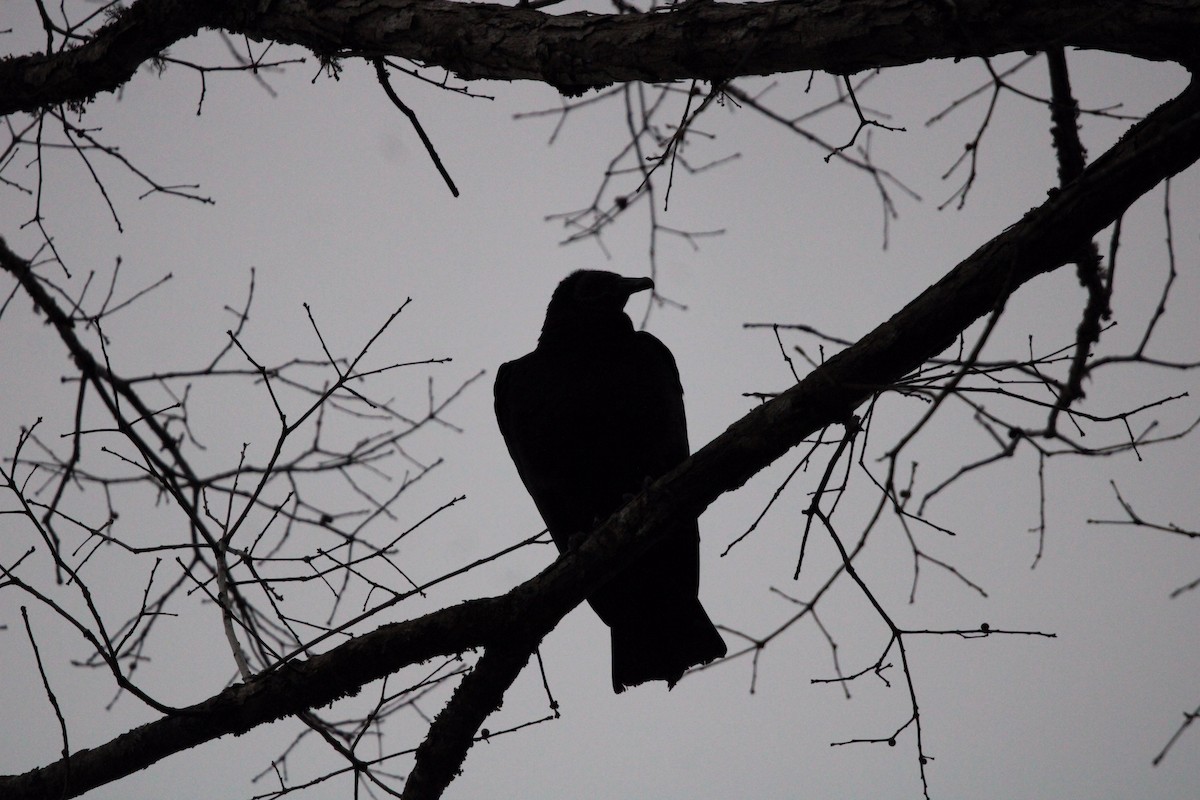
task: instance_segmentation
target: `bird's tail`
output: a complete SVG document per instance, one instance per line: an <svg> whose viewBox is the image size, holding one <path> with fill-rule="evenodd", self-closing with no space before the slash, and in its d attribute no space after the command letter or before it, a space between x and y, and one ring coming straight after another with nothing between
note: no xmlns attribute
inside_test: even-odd
<svg viewBox="0 0 1200 800"><path fill-rule="evenodd" d="M697 598L690 598L677 606L655 609L634 620L624 620L612 629L612 674L614 691L620 693L629 687L653 680L665 680L671 689L687 669L726 655L726 645Z"/></svg>

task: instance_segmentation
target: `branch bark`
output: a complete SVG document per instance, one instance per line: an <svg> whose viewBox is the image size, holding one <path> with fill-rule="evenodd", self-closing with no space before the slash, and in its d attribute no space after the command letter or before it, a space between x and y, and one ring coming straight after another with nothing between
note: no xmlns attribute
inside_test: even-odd
<svg viewBox="0 0 1200 800"><path fill-rule="evenodd" d="M865 69L918 63L931 59L985 56L1057 46L1093 49L1191 65L1200 62L1200 2L1196 0L1003 0L834 0L733 4L694 0L649 14L551 14L528 8L444 0L372 0L313 3L308 0L138 0L83 44L48 54L27 55L0 62L0 115L64 103L82 103L128 82L140 64L150 61L170 45L210 27L258 40L300 45L323 57L397 57L447 69L464 79L536 80L573 94L615 82L729 78L809 70L848 75Z"/></svg>
<svg viewBox="0 0 1200 800"><path fill-rule="evenodd" d="M467 680L432 726L421 775L421 796L436 797L453 777L484 718L496 707L537 641L601 581L644 548L681 515L698 515L722 493L733 490L816 430L846 420L862 402L944 350L960 333L1025 283L1072 260L1081 248L1153 186L1200 160L1200 90L1193 83L1183 94L1157 109L1075 179L979 249L866 337L820 366L792 388L748 414L600 526L582 545L501 597L477 599L406 622L387 625L314 657L291 660L273 671L120 736L105 744L19 776L0 777L0 796L13 799L74 796L150 765L170 754L223 735L243 733L256 726L355 693L363 685L409 664L482 646L484 674ZM0 266L12 272L30 267L0 243ZM474 713L458 714L467 705Z"/></svg>

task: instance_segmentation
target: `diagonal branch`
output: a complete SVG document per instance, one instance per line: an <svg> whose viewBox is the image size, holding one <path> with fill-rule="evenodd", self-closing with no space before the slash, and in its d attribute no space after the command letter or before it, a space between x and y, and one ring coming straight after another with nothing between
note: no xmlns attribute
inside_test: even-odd
<svg viewBox="0 0 1200 800"><path fill-rule="evenodd" d="M438 798L460 770L466 755L483 723L489 715L500 707L504 696L537 647L540 639L509 642L489 647L460 685L431 727L430 733L417 749L413 768L406 780L402 800L418 800Z"/></svg>

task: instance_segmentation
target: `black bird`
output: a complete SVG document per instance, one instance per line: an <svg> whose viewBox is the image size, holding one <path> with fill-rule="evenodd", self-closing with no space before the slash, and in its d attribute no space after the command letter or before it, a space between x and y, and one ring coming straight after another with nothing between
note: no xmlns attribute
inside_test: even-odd
<svg viewBox="0 0 1200 800"><path fill-rule="evenodd" d="M560 552L565 551L575 536L589 532L646 486L689 456L681 383L675 362L668 348L648 332L637 332L623 309L631 294L654 287L652 280L599 271L577 271L562 281L553 293L535 351L499 367L495 387L495 405L499 427L520 476L538 508ZM699 601L699 536L696 518L681 519L677 527L587 598L597 614L612 630L612 682L616 693L650 680L665 680L671 688L688 668L724 656L727 648Z"/></svg>

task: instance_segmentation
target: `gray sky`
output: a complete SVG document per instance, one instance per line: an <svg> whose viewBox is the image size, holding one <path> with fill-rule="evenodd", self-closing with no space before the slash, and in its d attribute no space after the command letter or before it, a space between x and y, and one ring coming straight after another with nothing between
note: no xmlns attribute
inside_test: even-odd
<svg viewBox="0 0 1200 800"><path fill-rule="evenodd" d="M430 373L440 397L480 370L488 371L445 414L462 432L431 428L406 446L416 459L447 459L396 512L405 527L460 493L468 498L429 524L402 553L405 567L424 578L537 532L541 523L510 463L490 413L495 366L533 348L552 286L575 268L647 273L645 212L633 212L604 236L609 257L590 241L562 247L563 229L545 216L587 205L610 157L623 145L623 110L616 101L572 113L552 148L553 118L513 121L513 113L557 106L557 94L544 85L471 85L494 100L465 98L397 77L395 84L423 122L463 195L452 199L407 123L357 61L332 81L309 59L266 78L276 97L242 74L211 74L199 117L200 77L184 67L140 72L119 97L100 96L81 122L162 183L197 183L214 206L151 195L109 160L96 159L125 231L121 234L77 158L47 157L42 211L77 288L91 270L106 281L119 255L124 296L172 273L174 279L105 326L116 371L197 367L218 350L255 267L256 300L242 343L263 363L321 354L301 303L307 302L333 352L352 355L407 296L414 299L370 356L369 365L450 355L451 364L389 373L377 392L419 413ZM898 624L912 628L994 627L1055 632L1059 637L908 637L934 798L1188 798L1200 780L1195 733L1183 739L1160 768L1149 765L1196 699L1196 592L1169 601L1168 593L1200 574L1194 539L1085 521L1122 517L1110 481L1150 521L1200 527L1194 488L1200 457L1191 439L1102 459L1050 458L1046 468L1046 551L1036 570L1037 462L1031 452L974 474L930 502L928 516L958 537L918 530L921 546L987 589L987 599L927 562L911 605L912 551L893 518L877 529L858 567ZM924 198L893 192L900 212L883 250L880 200L869 177L731 102L704 115L687 156L696 166L738 153L736 161L694 176L678 175L661 223L684 231L727 230L694 248L670 235L658 241L659 290L688 309L654 308L647 327L674 350L684 381L693 448L711 440L753 405L743 392L783 390L792 380L770 331L742 329L743 322L803 323L854 340L1043 198L1055 175L1045 108L1005 93L981 147L978 178L964 210L937 210L961 178L940 179L983 119L985 96L931 128L925 120L988 78L979 61L886 71L858 99L905 132L871 131L871 156ZM669 694L659 684L611 695L607 630L583 607L551 634L541 651L563 718L475 746L446 797L920 797L912 729L893 747L830 742L889 736L910 713L900 668L852 683L849 701L837 685L810 682L833 674L830 647L812 621L801 622L761 653L754 694L748 657L691 676ZM792 453L704 515L702 599L716 622L759 637L787 619L795 608L770 588L804 598L824 580L837 554L819 531L800 581L791 580L816 466L798 476L757 530L722 559L721 550L749 526L801 454ZM87 646L24 595L0 590L0 706L4 711L0 772L21 772L58 756L59 729L38 680L18 608L27 604L76 748L93 746L156 716L127 696L105 712L113 690L103 675L70 667ZM4 454L39 414L48 440L70 430L73 392L58 381L69 368L61 345L19 299L0 320ZM249 782L301 729L288 721L203 746L92 794L95 798L246 797L268 789ZM220 690L235 672L215 611L195 599L165 626L138 680L175 704L196 702ZM1128 213L1118 262L1115 320L1102 352L1135 348L1167 274L1160 187ZM234 465L243 442L260 462L270 452L277 422L263 389L235 382L192 399L203 465ZM983 355L997 359L1069 345L1084 299L1070 269L1024 287ZM1165 358L1196 359L1198 179L1194 169L1171 184L1178 281L1151 351ZM1144 114L1184 85L1180 68L1072 52L1073 79L1083 107ZM912 447L921 493L995 448L959 405ZM846 673L870 666L888 640L884 625L846 581L818 607ZM1192 388L1193 376L1126 366L1092 383L1084 410L1108 415ZM549 562L551 550L528 550L367 624L416 616L464 597L501 592ZM89 567L103 613L117 620L137 609L146 568L102 552ZM892 395L879 410L864 463L880 474L878 457L925 408ZM1 235L25 257L39 244L28 195L0 190ZM783 76L765 98L796 114L830 99L831 77ZM489 728L497 729L546 715L540 678L527 668ZM119 530L139 542L183 536L183 518L151 508L138 515L131 499ZM22 4L4 23L3 51L23 53L40 45L36 16ZM840 524L851 539L874 505L868 482L857 466ZM1134 418L1175 432L1200 415L1194 396ZM1095 157L1129 126L1125 121L1084 117L1084 140ZM34 540L14 516L0 516L0 560L8 564ZM228 62L221 39L207 33L172 50L178 58ZM813 123L820 135L840 143L853 133L853 115L841 109ZM413 714L388 726L387 749L418 742L425 725ZM334 757L311 742L290 773L297 782ZM1045 92L1041 61L1014 79L1023 90ZM1089 445L1119 440L1117 425L1089 427ZM345 777L305 796L351 797ZM33 185L32 168L16 162L3 175ZM346 485L329 483L329 496L354 504Z"/></svg>

